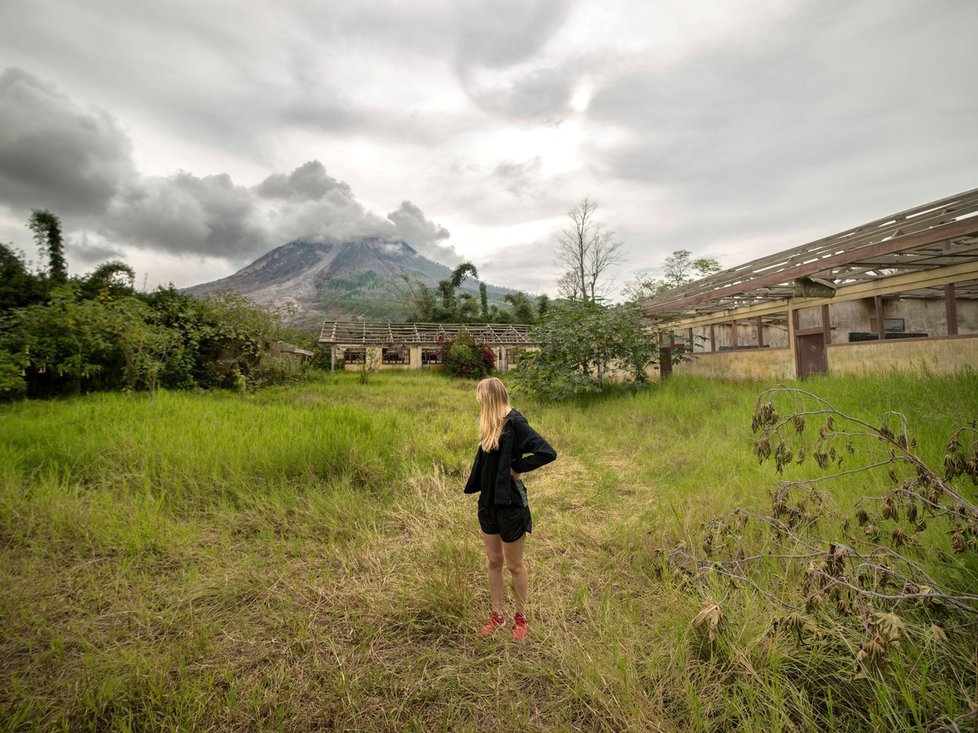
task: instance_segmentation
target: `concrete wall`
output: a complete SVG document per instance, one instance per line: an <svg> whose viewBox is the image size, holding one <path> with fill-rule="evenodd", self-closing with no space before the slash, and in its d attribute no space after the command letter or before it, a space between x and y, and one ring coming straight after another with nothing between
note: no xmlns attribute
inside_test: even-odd
<svg viewBox="0 0 978 733"><path fill-rule="evenodd" d="M765 348L745 350L697 354L692 361L674 365L673 374L691 374L720 379L743 380L794 379L795 371L791 350L786 348Z"/></svg>
<svg viewBox="0 0 978 733"><path fill-rule="evenodd" d="M943 299L932 299L885 297L883 307L884 318L904 318L906 332L926 333L930 337L947 336L946 306ZM848 343L850 332L875 332L873 320L876 315L874 302L872 298L829 304L829 317L832 328L832 344ZM978 334L978 302L959 298L956 302L959 335Z"/></svg>
<svg viewBox="0 0 978 733"><path fill-rule="evenodd" d="M896 371L914 371L936 373L951 373L967 369L975 369L978 364L978 337L973 335L946 338L906 339L829 345L827 353L829 374L866 374ZM674 374L690 374L720 379L741 380L795 380L796 372L790 349L765 348L759 349L698 354L692 361L676 365L673 369Z"/></svg>
<svg viewBox="0 0 978 733"><path fill-rule="evenodd" d="M783 323L773 324L767 323L763 324L763 340L766 347L781 348L788 346L788 330L786 318ZM752 345L757 343L757 326L756 321L747 319L736 322L738 346ZM715 323L714 331L717 350L733 347L732 330L733 323ZM693 327L694 353L710 352L710 326ZM687 337L686 331L678 334Z"/></svg>
<svg viewBox="0 0 978 733"><path fill-rule="evenodd" d="M430 368L437 371L442 366L435 364L422 366L422 349L433 349L433 346L409 346L410 362L406 364L385 364L382 359L383 347L377 346L335 346L337 362L341 361L343 353L346 348L366 348L368 364L372 363L379 371ZM506 346L504 347L493 347L493 351L496 357L497 371L506 372L513 366L513 353L514 349L535 350L535 347L518 347ZM358 371L362 368L360 363L350 363L343 366L345 371Z"/></svg>
<svg viewBox="0 0 978 733"><path fill-rule="evenodd" d="M905 322L904 331L910 333L926 333L930 338L947 336L946 306L943 299L902 298L888 295L884 300L883 318L902 318ZM829 318L831 329L831 344L848 344L851 332L875 333L875 304L872 297L829 303ZM960 298L956 300L959 335L978 334L978 301ZM789 347L787 321L786 317L777 323L764 325L764 345L776 348ZM755 319L745 318L736 323L739 347L757 343L757 327ZM821 305L798 309L799 329L821 329ZM723 322L713 325L717 350L728 349L734 345L731 336L732 322ZM694 353L710 353L710 326L704 325L693 327ZM677 336L688 337L687 330L677 329Z"/></svg>
<svg viewBox="0 0 978 733"><path fill-rule="evenodd" d="M829 371L833 374L860 374L889 372L894 370L939 373L950 373L965 369L975 369L978 364L978 336L960 336L937 339L906 339L878 342L867 342L829 346L827 353Z"/></svg>

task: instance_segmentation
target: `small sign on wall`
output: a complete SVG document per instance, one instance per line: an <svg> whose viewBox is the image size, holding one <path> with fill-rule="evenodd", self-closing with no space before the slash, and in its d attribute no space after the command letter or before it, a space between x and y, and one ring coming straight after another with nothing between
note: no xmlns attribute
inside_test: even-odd
<svg viewBox="0 0 978 733"><path fill-rule="evenodd" d="M883 318L884 332L902 332L906 330L905 325L905 319L901 318ZM871 317L870 322L870 331L876 332L877 327L877 320L875 317Z"/></svg>

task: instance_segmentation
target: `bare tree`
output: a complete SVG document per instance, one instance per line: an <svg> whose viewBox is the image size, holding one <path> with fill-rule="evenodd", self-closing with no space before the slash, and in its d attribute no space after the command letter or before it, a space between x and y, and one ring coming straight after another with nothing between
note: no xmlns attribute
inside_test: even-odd
<svg viewBox="0 0 978 733"><path fill-rule="evenodd" d="M567 213L573 224L559 233L557 240L556 263L564 269L564 273L558 282L559 291L563 297L594 302L609 291L613 283L609 277L611 268L623 261L622 242L616 239L614 232L594 218L598 203L586 197Z"/></svg>

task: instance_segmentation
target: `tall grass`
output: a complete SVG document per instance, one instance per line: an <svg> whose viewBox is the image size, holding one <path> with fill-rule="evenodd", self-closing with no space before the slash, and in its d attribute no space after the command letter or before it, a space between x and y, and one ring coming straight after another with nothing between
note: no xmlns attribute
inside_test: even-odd
<svg viewBox="0 0 978 733"><path fill-rule="evenodd" d="M961 629L943 649L909 644L878 679L856 678L852 651L826 639L801 646L766 634L777 609L768 598L715 577L691 587L663 570L662 547L694 540L702 522L737 507L766 507L775 476L751 454L750 413L763 386L679 378L643 391L550 406L513 398L530 422L558 448L559 461L527 476L536 529L526 548L531 577L531 637L523 644L477 636L489 599L473 498L460 493L477 440L477 408L472 385L425 374L382 373L363 386L354 375L336 374L305 385L268 389L253 395L162 393L156 396L102 394L61 401L19 403L0 407L0 730L496 730L918 730L943 715L961 715L975 702L974 629ZM955 427L978 416L978 383L970 376L913 379L896 375L880 379L827 378L805 384L843 411L876 422L888 409L906 412L926 460L940 466L943 441ZM689 624L701 607L717 601L725 608L726 627L715 645L705 646ZM849 476L826 487L841 507L884 489L883 479ZM961 562L959 584L978 577L971 557ZM777 586L775 565L761 579Z"/></svg>

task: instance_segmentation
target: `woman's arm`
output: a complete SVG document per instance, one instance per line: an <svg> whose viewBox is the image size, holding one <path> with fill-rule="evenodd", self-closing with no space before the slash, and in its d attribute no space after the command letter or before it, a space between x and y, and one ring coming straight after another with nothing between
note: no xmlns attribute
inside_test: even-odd
<svg viewBox="0 0 978 733"><path fill-rule="evenodd" d="M529 425L525 418L515 417L511 420L514 431L514 448L511 469L519 474L534 470L556 459L557 455L552 446Z"/></svg>
<svg viewBox="0 0 978 733"><path fill-rule="evenodd" d="M476 493L481 490L481 475L483 456L484 454L480 445L476 452L475 459L468 479L464 488L464 494Z"/></svg>

